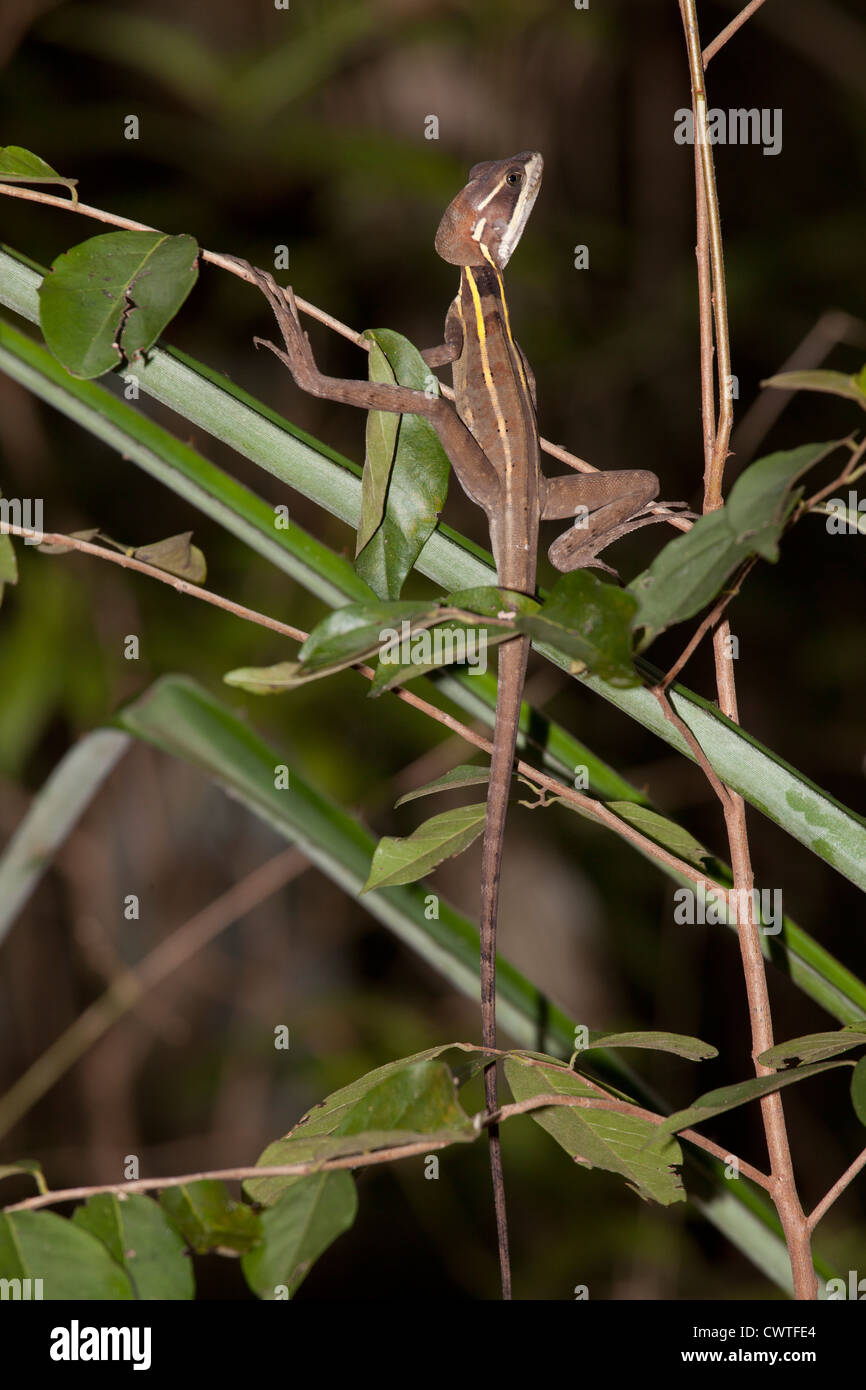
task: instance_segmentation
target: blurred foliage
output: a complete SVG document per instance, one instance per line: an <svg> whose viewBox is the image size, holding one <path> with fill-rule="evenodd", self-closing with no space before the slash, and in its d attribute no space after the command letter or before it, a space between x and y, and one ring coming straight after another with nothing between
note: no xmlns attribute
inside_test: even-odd
<svg viewBox="0 0 866 1390"><path fill-rule="evenodd" d="M431 251L437 219L474 161L533 147L545 153L545 187L509 275L513 322L538 379L542 431L600 466L654 468L668 497L698 500L701 474L692 150L672 142L673 110L688 103L688 78L675 0L596 0L586 12L549 0L329 0L284 11L221 0L143 0L134 8L34 0L0 14L3 141L28 147L78 183L82 200L269 266L284 243L297 291L357 327L395 327L421 346L437 341L456 277ZM310 872L245 918L108 1038L34 1110L9 1143L43 1158L51 1184L117 1178L121 1154L138 1151L152 1172L248 1160L320 1096L378 1064L448 1037L477 1035L476 1014L319 876ZM781 108L783 151L717 147L739 420L828 308L846 313L823 365L851 374L866 356L863 208L866 23L858 0L770 2L708 67L711 106ZM92 998L120 959L130 963L277 848L274 837L193 774L139 749L123 764L5 945L3 1084L33 1059ZM538 978L594 1026L653 1025L708 1037L722 1057L700 1068L652 1057L641 1068L676 1104L749 1071L739 960L729 935L675 930L667 891L649 866L578 818L556 811L510 825L505 872L503 949L516 957L521 940ZM215 688L224 670L293 656L278 638L82 557L46 557L18 548L22 577L0 614L0 814L5 835L69 743L166 670L186 671ZM862 688L866 671L862 539L836 540L813 520L786 541L778 567L759 566L732 614L740 642L740 703L744 726L853 808L864 809ZM646 1210L609 1175L581 1172L530 1123L504 1134L518 1285L523 1296L566 1299L579 1281L596 1297L744 1297L768 1287L715 1233L683 1215ZM42 495L49 528L96 526L134 546L193 528L216 591L310 629L322 606L159 486L6 381L0 381L0 486L7 495ZM489 1297L497 1285L484 1155L450 1156L435 1184L412 1163L361 1178L359 1223L313 1271L300 1297L350 1296L384 1297L423 1292ZM361 805L382 834L408 825L388 809L396 796L465 756L398 702L370 702L349 673L276 702L230 696L304 774L347 805ZM363 417L301 396L251 338L271 328L255 292L207 266L169 337L356 459L363 450ZM547 668L537 678L554 714L717 850L723 841L716 807L699 774L642 731ZM784 885L787 908L856 972L866 967L856 892L755 815L750 817L759 881ZM849 1161L858 1140L841 1079L785 1100L807 1205ZM764 438L735 433L729 480L758 452L839 436L855 422L839 400L798 396ZM44 264L98 229L68 213L3 199L2 239ZM845 1268L862 1260L862 1184L830 1215L818 1245ZM827 1023L775 974L771 979L779 1040ZM718 1131L753 1162L764 1156L754 1106ZM434 880L467 912L476 913L477 859ZM293 518L351 555L348 529L292 497ZM275 503L278 485L205 438L196 445ZM336 375L360 370L353 348L314 327L321 362ZM617 550L624 576L647 564L659 541L645 531ZM481 519L454 488L446 517L480 540ZM699 3L705 44L740 5ZM239 1274L212 1268L210 1297L245 1297ZM292 1024L290 1067L269 1046L272 1019ZM691 687L709 692L707 656L700 653L684 674ZM134 890L147 905L141 923L123 922L120 904ZM123 635L140 634L141 660L124 660ZM574 270L574 246L589 246L590 270ZM654 656L676 656L681 638L668 635ZM139 140L123 139L126 115L139 116ZM439 141L423 138L428 115L439 117Z"/></svg>

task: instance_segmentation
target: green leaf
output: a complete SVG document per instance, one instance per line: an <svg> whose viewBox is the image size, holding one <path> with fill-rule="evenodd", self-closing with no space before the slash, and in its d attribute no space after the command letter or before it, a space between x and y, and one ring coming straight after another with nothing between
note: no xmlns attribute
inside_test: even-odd
<svg viewBox="0 0 866 1390"><path fill-rule="evenodd" d="M862 383L862 377L848 376L839 372L821 369L788 372L775 375L760 382L761 386L793 391L800 390L808 390L831 393L854 400L866 409L866 387Z"/></svg>
<svg viewBox="0 0 866 1390"><path fill-rule="evenodd" d="M715 1116L772 1093L784 1087L849 1063L832 1061L809 1065L750 1079L714 1090L701 1096L688 1107L667 1117L658 1130L659 1138L672 1135L683 1129L693 1127Z"/></svg>
<svg viewBox="0 0 866 1390"><path fill-rule="evenodd" d="M578 1163L619 1174L643 1197L666 1205L685 1200L686 1195L676 1168L683 1162L679 1144L668 1140L661 1152L647 1149L657 1127L640 1116L623 1114L604 1109L552 1106L530 1112L534 1122L547 1131ZM548 1094L600 1099L598 1090L586 1084L578 1075L552 1060L549 1067L522 1058L511 1056L505 1062L506 1079L517 1102Z"/></svg>
<svg viewBox="0 0 866 1390"><path fill-rule="evenodd" d="M335 1240L353 1224L357 1209L357 1196L354 1181L348 1172L332 1171L304 1177L282 1194L278 1202L264 1211L261 1215L263 1242L243 1256L241 1263L244 1275L250 1287L261 1299L274 1300L281 1296L284 1289L290 1298L303 1281L313 1264Z"/></svg>
<svg viewBox="0 0 866 1390"><path fill-rule="evenodd" d="M597 1048L635 1048L662 1051L695 1061L706 1060L717 1056L718 1052L716 1048L700 1039L691 1036L661 1031L642 1031L615 1033L598 1033L590 1031L587 1048L580 1051Z"/></svg>
<svg viewBox="0 0 866 1390"><path fill-rule="evenodd" d="M232 1200L224 1183L216 1180L203 1180L196 1182L164 1189L159 1198L161 1208L186 1245L199 1254L218 1248L231 1250L242 1254L253 1248L262 1238L260 1217L248 1206Z"/></svg>
<svg viewBox="0 0 866 1390"><path fill-rule="evenodd" d="M407 837L383 837L376 847L369 875L362 891L393 885L411 883L423 877L446 859L462 852L483 832L486 815L486 803L478 803L452 809L434 816L420 826Z"/></svg>
<svg viewBox="0 0 866 1390"><path fill-rule="evenodd" d="M710 852L682 827L651 809L632 802L612 801L607 803L607 807L650 839L669 850L680 858L692 864L700 865L702 861L710 857Z"/></svg>
<svg viewBox="0 0 866 1390"><path fill-rule="evenodd" d="M93 1196L73 1213L73 1224L101 1242L111 1257L126 1273L138 1299L180 1301L194 1298L195 1288L193 1266L184 1253L184 1243L155 1200L139 1194L100 1193Z"/></svg>
<svg viewBox="0 0 866 1390"><path fill-rule="evenodd" d="M447 496L450 463L432 426L424 417L410 414L398 416L371 411L368 424L367 453L362 490L362 508L355 570L381 598L398 599L405 579L436 526ZM380 329L366 333L371 340L370 379L396 382L407 387L439 394L438 380L410 342L392 330ZM390 421L398 421L394 448L394 427Z"/></svg>
<svg viewBox="0 0 866 1390"><path fill-rule="evenodd" d="M207 574L206 558L200 548L191 544L193 532L189 531L135 549L131 552L135 558L197 585L202 585L205 581Z"/></svg>
<svg viewBox="0 0 866 1390"><path fill-rule="evenodd" d="M852 1073L850 1093L853 1107L858 1119L862 1125L866 1128L866 1056L859 1059Z"/></svg>
<svg viewBox="0 0 866 1390"><path fill-rule="evenodd" d="M347 662L352 663L378 650L381 644L389 639L383 633L397 632L403 622L410 623L423 619L432 621L436 606L427 600L364 602L347 604L331 613L316 626L299 651L299 660L310 671Z"/></svg>
<svg viewBox="0 0 866 1390"><path fill-rule="evenodd" d="M19 146L11 145L0 148L0 182L15 184L21 183L36 184L54 184L68 187L73 203L77 202L76 179L66 178L60 175L38 156Z"/></svg>
<svg viewBox="0 0 866 1390"><path fill-rule="evenodd" d="M772 561L778 557L778 539L790 507L789 490L799 476L838 447L837 443L818 443L774 454L754 462L738 479L725 506L699 518L690 530L665 546L648 569L634 579L628 587L640 602L633 626L645 628L644 645L667 627L694 616L716 598L727 580L752 553Z"/></svg>
<svg viewBox="0 0 866 1390"><path fill-rule="evenodd" d="M135 1297L130 1281L123 1269L114 1261L102 1243L77 1225L51 1212L25 1210L0 1213L0 1279L39 1279L43 1280L43 1296L46 1300L105 1301L127 1301Z"/></svg>
<svg viewBox="0 0 866 1390"><path fill-rule="evenodd" d="M392 412L370 410L367 415L365 462L362 476L361 511L356 544L356 556L362 551L382 522L384 515L389 482L395 453L400 416ZM368 377L371 382L394 384L396 379L386 356L373 334L367 334L371 347L368 356ZM382 597L400 597L386 592Z"/></svg>
<svg viewBox="0 0 866 1390"><path fill-rule="evenodd" d="M33 1176L38 1192L45 1194L48 1190L41 1164L38 1160L20 1159L8 1164L0 1165L0 1181L12 1176L16 1176L25 1173Z"/></svg>
<svg viewBox="0 0 866 1390"><path fill-rule="evenodd" d="M397 686L428 675L433 671L451 666L458 666L476 679L486 674L488 651L514 635L513 631L502 627L487 628L480 617L478 623L466 623L459 619L431 625L423 622L414 624L411 635L392 639L380 652L369 694L374 699Z"/></svg>
<svg viewBox="0 0 866 1390"><path fill-rule="evenodd" d="M791 450L778 452L758 460L743 472L734 484L724 509L737 544L747 544L751 553L756 553L772 563L778 558L778 540L784 520L790 509L789 491L794 483L802 474L838 449L840 441L829 443L808 444Z"/></svg>
<svg viewBox="0 0 866 1390"><path fill-rule="evenodd" d="M757 1060L763 1065L775 1068L785 1066L796 1059L806 1062L813 1062L834 1056L866 1043L866 1018L860 1027L852 1023L842 1029L807 1035L775 1045L761 1054Z"/></svg>
<svg viewBox="0 0 866 1390"><path fill-rule="evenodd" d="M515 626L535 639L550 644L614 687L629 687L640 683L633 666L631 623L638 604L633 595L601 580L584 569L561 575L537 615L517 616Z"/></svg>
<svg viewBox="0 0 866 1390"><path fill-rule="evenodd" d="M470 786L486 784L489 780L490 772L489 768L476 764L457 765L439 778L401 796L395 804L396 808L406 803L440 791L459 789Z"/></svg>
<svg viewBox="0 0 866 1390"><path fill-rule="evenodd" d="M434 1144L474 1141L478 1133L456 1099L453 1070L440 1058L443 1053L454 1050L455 1044L445 1044L377 1068L326 1098L299 1120L288 1135L270 1144L258 1159L258 1166L324 1162L338 1156L360 1156L378 1149L403 1147L420 1142ZM246 1193L256 1201L270 1206L284 1189L303 1180L300 1176L250 1178L244 1183ZM480 1051L464 1046L457 1050L474 1054Z"/></svg>
<svg viewBox="0 0 866 1390"><path fill-rule="evenodd" d="M40 324L50 350L74 377L93 378L115 368L125 356L130 362L149 350L185 300L197 278L198 247L191 236L169 236L156 232L124 231L99 235L71 248L54 261L40 288Z"/></svg>

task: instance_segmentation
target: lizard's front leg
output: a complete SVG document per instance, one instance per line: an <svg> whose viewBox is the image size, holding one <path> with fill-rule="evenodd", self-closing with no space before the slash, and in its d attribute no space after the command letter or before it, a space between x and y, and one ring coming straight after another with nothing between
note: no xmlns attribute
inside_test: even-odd
<svg viewBox="0 0 866 1390"><path fill-rule="evenodd" d="M542 520L576 517L575 525L560 535L548 549L550 561L561 571L566 572L585 567L610 568L597 558L599 551L617 539L642 526L668 518L657 514L641 515L658 494L659 482L655 474L646 470L624 470L618 471L568 475L544 480Z"/></svg>
<svg viewBox="0 0 866 1390"><path fill-rule="evenodd" d="M334 378L321 373L316 364L309 341L301 326L291 287L280 288L268 272L250 267L256 283L262 291L274 313L284 341L285 352L267 340L255 339L275 353L290 371L297 385L311 395L369 410L379 410L401 414L418 414L428 419L435 430L465 490L471 499L486 510L496 507L500 492L499 480L495 470L476 440L447 400L439 396L428 396L425 392L396 384Z"/></svg>

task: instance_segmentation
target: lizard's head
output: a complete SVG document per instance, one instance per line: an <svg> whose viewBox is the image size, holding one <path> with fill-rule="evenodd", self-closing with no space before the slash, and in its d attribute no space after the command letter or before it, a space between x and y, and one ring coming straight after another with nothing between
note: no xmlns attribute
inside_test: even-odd
<svg viewBox="0 0 866 1390"><path fill-rule="evenodd" d="M504 269L521 236L539 190L543 167L542 156L536 152L523 152L508 159L481 163L471 169L468 183L447 208L436 234L435 248L440 257L449 263L464 266L494 265L500 271Z"/></svg>

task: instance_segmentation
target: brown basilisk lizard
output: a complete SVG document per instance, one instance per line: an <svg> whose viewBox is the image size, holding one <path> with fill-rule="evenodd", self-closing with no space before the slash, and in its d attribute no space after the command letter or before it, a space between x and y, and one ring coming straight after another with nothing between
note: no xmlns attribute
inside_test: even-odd
<svg viewBox="0 0 866 1390"><path fill-rule="evenodd" d="M436 235L435 248L443 260L460 267L460 288L447 316L443 344L422 354L430 367L452 364L456 410L447 400L399 385L329 378L319 371L300 323L291 289L280 289L269 274L256 270L254 275L274 311L284 339L285 353L268 343L288 367L298 385L312 395L373 410L424 415L432 423L466 494L486 512L499 586L532 596L535 591L539 522L549 519L575 519L549 549L549 558L561 572L602 565L597 552L636 527L665 518L646 509L659 490L655 474L640 470L568 474L547 480L541 472L533 374L512 335L502 274L523 232L539 190L543 162L540 153L525 152L508 159L477 164L470 172L469 182L447 208ZM495 942L503 837L530 639L521 634L499 647L497 704L482 859L480 927L482 1046L495 1049ZM488 1127L504 1298L511 1296L507 1230L498 1127ZM484 1070L487 1112L498 1111L496 1062Z"/></svg>

